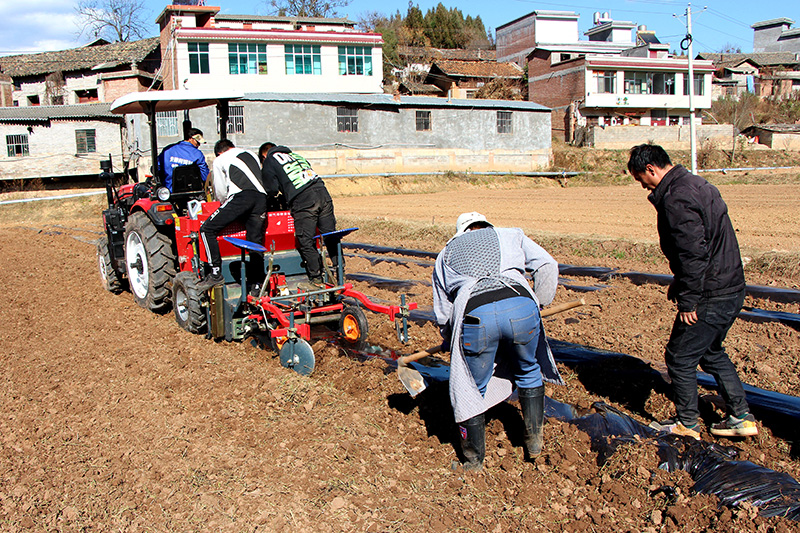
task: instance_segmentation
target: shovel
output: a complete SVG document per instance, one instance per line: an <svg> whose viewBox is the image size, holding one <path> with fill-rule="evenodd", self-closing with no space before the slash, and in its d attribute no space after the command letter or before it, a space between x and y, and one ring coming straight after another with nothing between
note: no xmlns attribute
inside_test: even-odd
<svg viewBox="0 0 800 533"><path fill-rule="evenodd" d="M397 372L400 380L408 391L411 396L414 397L426 389L426 385L424 379L418 371L407 365L410 363L442 351L442 345L437 345L410 355L402 356L397 359ZM582 298L553 306L541 311L540 316L543 318L577 307L585 305L585 300Z"/></svg>

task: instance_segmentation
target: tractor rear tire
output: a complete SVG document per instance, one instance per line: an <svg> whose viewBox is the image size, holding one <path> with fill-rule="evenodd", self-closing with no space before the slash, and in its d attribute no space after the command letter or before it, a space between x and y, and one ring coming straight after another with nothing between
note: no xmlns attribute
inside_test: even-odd
<svg viewBox="0 0 800 533"><path fill-rule="evenodd" d="M177 273L173 282L172 291L172 300L176 321L184 330L197 334L204 333L207 326L207 320L206 309L203 304L204 294L197 290L198 279L195 273L190 271Z"/></svg>
<svg viewBox="0 0 800 533"><path fill-rule="evenodd" d="M368 321L362 309L356 306L344 306L339 322L339 331L343 339L350 344L354 344L366 340L368 333Z"/></svg>
<svg viewBox="0 0 800 533"><path fill-rule="evenodd" d="M135 300L141 307L156 312L169 308L170 302L172 281L175 275L175 255L172 249L172 244L166 236L158 232L155 226L144 212L136 212L131 215L126 225L125 236L125 253L127 273L130 288Z"/></svg>
<svg viewBox="0 0 800 533"><path fill-rule="evenodd" d="M123 286L122 274L115 269L112 263L108 245L108 237L104 236L97 242L97 255L98 267L102 285L108 291L114 294L118 294L122 292Z"/></svg>

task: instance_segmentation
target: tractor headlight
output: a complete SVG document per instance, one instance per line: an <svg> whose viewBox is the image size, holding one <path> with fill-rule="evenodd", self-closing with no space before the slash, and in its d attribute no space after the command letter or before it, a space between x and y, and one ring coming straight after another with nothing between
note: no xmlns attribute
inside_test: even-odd
<svg viewBox="0 0 800 533"><path fill-rule="evenodd" d="M161 187L156 191L157 196L160 201L165 202L169 199L171 194L169 190L165 187Z"/></svg>

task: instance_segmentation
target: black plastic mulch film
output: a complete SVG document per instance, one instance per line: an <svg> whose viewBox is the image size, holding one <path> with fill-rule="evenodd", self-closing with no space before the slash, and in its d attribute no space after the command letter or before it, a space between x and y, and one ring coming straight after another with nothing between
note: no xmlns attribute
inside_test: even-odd
<svg viewBox="0 0 800 533"><path fill-rule="evenodd" d="M580 416L572 406L547 398L546 408L547 416L567 421L589 435L593 449L602 461L607 460L620 446L645 443L657 445L661 468L669 471L686 470L694 481L693 490L699 493L717 495L721 504L734 507L746 501L757 507L761 515L767 517L779 516L800 521L800 484L788 474L775 471L748 461L737 461L738 450L733 447L658 432L601 401L593 405L594 412ZM800 424L800 398L744 385L748 402L753 409L768 416L782 417L792 424ZM605 281L615 277L624 277L638 284L644 283L669 284L672 278L668 275L627 272L601 267L577 267L569 265L559 265L560 274L593 277ZM550 340L555 359L566 364L597 363L608 358L634 358L630 355L602 351L564 342ZM800 315L745 308L739 318L756 321L778 321L800 330ZM751 296L783 302L800 302L800 290L748 285L747 291ZM394 252L415 257L436 258L436 253L352 243L342 243L345 247L380 253ZM446 381L449 377L449 367L432 367L411 363L427 380ZM717 388L713 376L698 372L698 384L708 388ZM608 287L603 285L584 287L570 284L569 279L561 279L560 283L576 290L592 291ZM432 311L417 310L412 318L419 321L432 320ZM653 378L658 372L649 367L640 366L641 379Z"/></svg>

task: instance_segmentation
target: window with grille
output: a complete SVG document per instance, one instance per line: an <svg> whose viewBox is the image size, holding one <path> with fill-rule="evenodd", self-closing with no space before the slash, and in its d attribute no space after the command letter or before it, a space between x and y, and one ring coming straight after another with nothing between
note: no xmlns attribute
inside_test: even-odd
<svg viewBox="0 0 800 533"><path fill-rule="evenodd" d="M497 111L497 132L502 134L509 133L513 133L512 122L512 112L508 111Z"/></svg>
<svg viewBox="0 0 800 533"><path fill-rule="evenodd" d="M165 111L161 112L157 112L156 115L157 134L159 137L178 136L182 133L181 132L177 111Z"/></svg>
<svg viewBox="0 0 800 533"><path fill-rule="evenodd" d="M358 115L357 117L358 110L344 107L337 107L337 132L358 132Z"/></svg>
<svg viewBox="0 0 800 533"><path fill-rule="evenodd" d="M227 128L227 134L245 134L244 110L244 106L229 106L229 112ZM219 126L219 112L217 108L216 117L216 131L218 135L220 133Z"/></svg>
<svg viewBox="0 0 800 533"><path fill-rule="evenodd" d="M87 153L92 153L96 152L96 146L95 137L96 133L94 129L87 129L85 130L76 130L76 153L80 154Z"/></svg>
<svg viewBox="0 0 800 533"><path fill-rule="evenodd" d="M598 93L608 93L612 94L616 92L615 91L616 71L604 71L597 73L597 89Z"/></svg>
<svg viewBox="0 0 800 533"><path fill-rule="evenodd" d="M372 60L372 48L361 46L338 46L339 75L364 75L369 76L373 75Z"/></svg>
<svg viewBox="0 0 800 533"><path fill-rule="evenodd" d="M319 45L285 45L285 61L287 74L304 74L321 75L321 54Z"/></svg>
<svg viewBox="0 0 800 533"><path fill-rule="evenodd" d="M267 74L267 65L266 44L240 43L228 43L229 55L229 66L230 74L234 75L241 74Z"/></svg>
<svg viewBox="0 0 800 533"><path fill-rule="evenodd" d="M427 110L417 110L416 113L416 131L431 131L431 111Z"/></svg>
<svg viewBox="0 0 800 533"><path fill-rule="evenodd" d="M190 73L195 74L206 74L210 73L209 64L209 43L197 43L193 42L188 44L189 58Z"/></svg>
<svg viewBox="0 0 800 533"><path fill-rule="evenodd" d="M20 157L29 155L28 134L19 134L17 135L7 135L6 138L8 154L9 157Z"/></svg>

